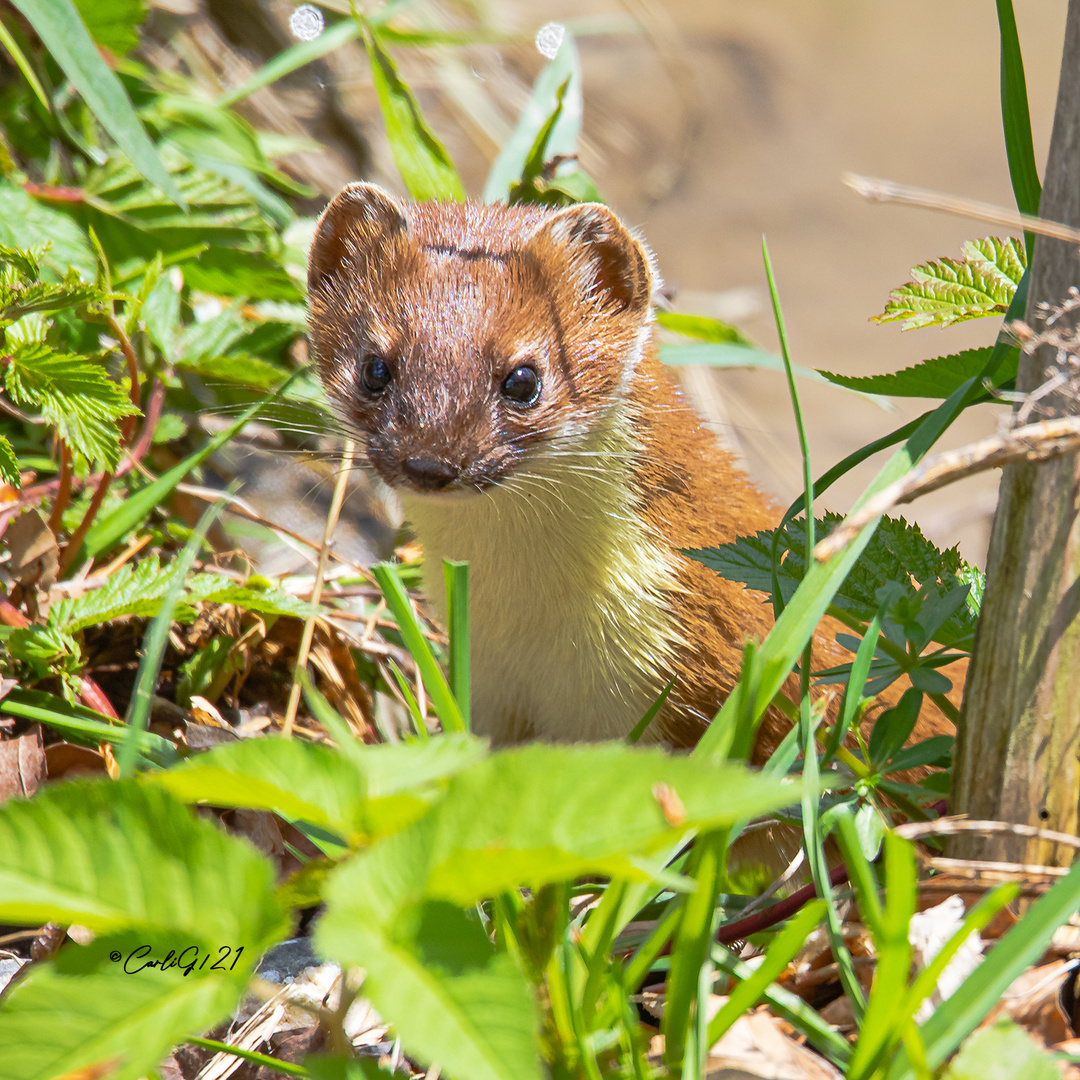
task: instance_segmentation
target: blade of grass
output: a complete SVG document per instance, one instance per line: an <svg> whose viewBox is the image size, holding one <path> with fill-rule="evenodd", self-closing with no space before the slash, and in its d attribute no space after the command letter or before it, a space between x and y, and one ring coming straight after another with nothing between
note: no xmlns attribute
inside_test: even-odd
<svg viewBox="0 0 1080 1080"><path fill-rule="evenodd" d="M162 599L158 613L148 626L144 639L142 653L126 718L129 733L120 746L116 759L121 778L130 774L134 770L141 735L146 731L152 703L153 692L156 688L176 606L183 590L187 575L211 526L227 502L223 497L205 510L184 547L172 565L167 589Z"/></svg>
<svg viewBox="0 0 1080 1080"><path fill-rule="evenodd" d="M16 41L4 23L0 20L0 42L5 48L31 88L40 103L47 112L51 112L51 105L48 97L38 78L36 73Z"/></svg>
<svg viewBox="0 0 1080 1080"><path fill-rule="evenodd" d="M467 563L444 560L443 567L448 609L447 628L449 647L448 667L450 688L457 702L466 730L471 727L471 700L468 587L469 579Z"/></svg>
<svg viewBox="0 0 1080 1080"><path fill-rule="evenodd" d="M527 161L541 131L548 124L552 125L546 140L549 156L574 153L581 126L582 109L580 64L576 45L571 35L567 32L557 54L536 78L530 97L521 112L514 130L490 169L481 198L486 204L506 200L511 186L521 179ZM559 108L559 88L568 83L567 87Z"/></svg>
<svg viewBox="0 0 1080 1080"><path fill-rule="evenodd" d="M71 0L13 0L15 6L28 20L51 55L80 94L93 114L140 173L182 208L187 208L183 198L136 114L119 79L103 60Z"/></svg>
<svg viewBox="0 0 1080 1080"><path fill-rule="evenodd" d="M72 704L44 692L29 690L14 690L0 702L0 711L46 724L78 744L96 747L100 741L119 746L129 737L129 728L108 721L103 715L83 706ZM164 767L174 764L180 756L171 742L151 732L142 732L138 738L138 750L148 763Z"/></svg>
<svg viewBox="0 0 1080 1080"><path fill-rule="evenodd" d="M826 906L824 900L815 900L806 905L776 936L767 949L761 963L749 978L740 981L708 1025L707 1044L712 1047L740 1016L756 1004L768 986L780 976L801 948L824 914Z"/></svg>
<svg viewBox="0 0 1080 1080"><path fill-rule="evenodd" d="M822 759L822 767L829 762L843 743L858 712L863 690L877 646L883 612L879 610L869 625L858 648L849 678L844 690L837 722L826 741Z"/></svg>
<svg viewBox="0 0 1080 1080"><path fill-rule="evenodd" d="M1065 876L1031 906L1023 918L1000 940L978 968L920 1029L926 1050L927 1062L931 1069L937 1069L951 1055L982 1020L1019 974L1040 957L1049 945L1056 930L1080 909L1080 861L1076 861ZM901 1049L888 1072L888 1080L912 1080L917 1075L908 1053Z"/></svg>
<svg viewBox="0 0 1080 1080"><path fill-rule="evenodd" d="M1000 93L1003 129L1011 179L1017 206L1021 213L1037 215L1041 196L1041 188L1034 153L1024 66L1013 7L1012 0L996 0L1001 46ZM1027 233L1026 238L1029 265L1032 257L1033 234Z"/></svg>
<svg viewBox="0 0 1080 1080"><path fill-rule="evenodd" d="M406 647L416 663L427 692L445 730L450 731L468 731L460 709L424 635L397 568L391 564L379 563L370 568L389 609L397 623Z"/></svg>
<svg viewBox="0 0 1080 1080"><path fill-rule="evenodd" d="M415 731L420 738L425 739L430 737L420 706L408 680L397 664L392 658L388 658L387 666L405 702L408 711L412 719Z"/></svg>
<svg viewBox="0 0 1080 1080"><path fill-rule="evenodd" d="M719 829L698 836L692 849L687 875L698 884L695 891L685 896L680 906L681 915L673 938L661 1030L665 1038L664 1060L672 1075L694 1077L693 1064L704 1062L708 1047L703 1046L706 1028L703 1017L699 1028L697 1021L702 1011L702 983L704 979L706 996L711 987L711 946L717 899L724 883L724 869L728 829Z"/></svg>
<svg viewBox="0 0 1080 1080"><path fill-rule="evenodd" d="M914 848L913 844L887 832L884 843L886 885L884 908L880 915L879 933L873 939L878 958L873 985L847 1075L849 1080L865 1080L877 1071L894 1038L901 1038L903 1025L898 1023L897 1011L906 996L911 960L911 947L908 936L908 926L916 908L917 894Z"/></svg>
<svg viewBox="0 0 1080 1080"><path fill-rule="evenodd" d="M400 76L392 58L383 45L374 26L355 11L355 3L351 0L355 17L359 22L394 162L411 197L418 201L435 200L462 201L466 198L464 188L446 149L430 129L410 88Z"/></svg>
<svg viewBox="0 0 1080 1080"><path fill-rule="evenodd" d="M303 370L299 368L269 396L255 403L242 413L235 422L209 440L207 444L144 488L127 498L108 516L96 522L86 535L78 552L72 561L72 565L77 565L109 549L128 532L138 526L158 505L164 501L189 473L224 445L263 409L280 398Z"/></svg>
<svg viewBox="0 0 1080 1080"><path fill-rule="evenodd" d="M641 738L659 713L670 694L677 678L673 677L664 688L656 700L649 708L640 720L626 737L626 741L632 745L636 744Z"/></svg>

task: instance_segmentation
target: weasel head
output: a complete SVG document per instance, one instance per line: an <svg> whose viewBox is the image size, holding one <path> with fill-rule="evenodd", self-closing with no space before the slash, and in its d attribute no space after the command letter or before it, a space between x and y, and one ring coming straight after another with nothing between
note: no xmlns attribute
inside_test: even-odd
<svg viewBox="0 0 1080 1080"><path fill-rule="evenodd" d="M530 460L574 445L626 394L647 333L653 278L648 252L605 206L591 203L560 209L431 203L401 204L375 185L357 183L338 193L318 222L309 260L310 334L327 390L345 420L359 437L374 468L390 486L420 493L480 491L504 480Z"/></svg>

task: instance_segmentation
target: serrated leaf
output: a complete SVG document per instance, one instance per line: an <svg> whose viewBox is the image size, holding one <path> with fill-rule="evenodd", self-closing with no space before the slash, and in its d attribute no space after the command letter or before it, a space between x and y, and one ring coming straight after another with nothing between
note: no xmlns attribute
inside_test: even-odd
<svg viewBox="0 0 1080 1080"><path fill-rule="evenodd" d="M43 418L56 426L58 433L78 459L90 464L99 463L106 469L113 470L119 462L120 448L117 421L139 412L101 367L79 356L55 352L43 342L33 342L15 346L2 369L5 389L14 401L39 412Z"/></svg>
<svg viewBox="0 0 1080 1080"><path fill-rule="evenodd" d="M26 282L35 282L41 273L37 257L33 250L23 249L0 244L0 265L11 266L16 272L18 276Z"/></svg>
<svg viewBox="0 0 1080 1080"><path fill-rule="evenodd" d="M40 263L47 268L60 280L73 270L85 281L94 282L98 265L85 234L69 216L38 201L21 188L6 180L0 179L0 242L7 247L24 250L39 249L43 243L48 244L37 257Z"/></svg>
<svg viewBox="0 0 1080 1080"><path fill-rule="evenodd" d="M274 874L271 864L246 843L229 836L208 820L198 818L166 791L132 782L72 782L47 788L28 801L12 800L0 806L0 919L22 925L38 925L46 921L81 924L101 933L141 929L187 935L192 943L249 947L256 954L287 928L284 913L273 896Z"/></svg>
<svg viewBox="0 0 1080 1080"><path fill-rule="evenodd" d="M15 7L27 18L55 61L79 92L94 115L143 176L156 185L179 205L183 206L183 200L137 116L119 79L98 53L78 13L69 0L14 0Z"/></svg>
<svg viewBox="0 0 1080 1080"><path fill-rule="evenodd" d="M463 185L445 148L428 126L412 91L401 78L393 61L370 23L364 23L363 36L394 162L411 197L418 201L428 200L465 201Z"/></svg>
<svg viewBox="0 0 1080 1080"><path fill-rule="evenodd" d="M170 568L161 566L156 557L151 557L134 564L128 564L118 569L100 586L77 597L65 597L50 608L47 624L72 633L125 616L150 617L156 614L169 583Z"/></svg>
<svg viewBox="0 0 1080 1080"><path fill-rule="evenodd" d="M993 351L990 346L964 350L956 354L933 358L895 372L868 376L851 376L819 370L820 374L835 384L867 393L907 397L946 398L968 379L979 375L985 368ZM995 377L999 386L1014 380L1018 369L1018 351L1013 349Z"/></svg>
<svg viewBox="0 0 1080 1080"><path fill-rule="evenodd" d="M883 313L872 320L878 322L903 321L903 330L933 325L947 326L970 319L1005 313L1026 267L1026 253L1022 241L1012 238L1004 239L989 237L963 243L961 260L944 257L913 268L912 273L915 280L895 289Z"/></svg>
<svg viewBox="0 0 1080 1080"><path fill-rule="evenodd" d="M178 345L179 353L177 361L183 364L193 365L197 362L224 354L247 332L249 326L237 312L230 308L205 321L194 323L185 328Z"/></svg>
<svg viewBox="0 0 1080 1080"><path fill-rule="evenodd" d="M145 782L164 787L187 802L209 801L219 805L271 810L293 819L312 823L340 836L353 846L399 830L424 814L434 798L444 790L449 777L481 758L487 750L482 742L462 735L450 735L424 743L363 747L351 744L341 750L291 740L266 738L229 744L190 759L176 768L145 775Z"/></svg>
<svg viewBox="0 0 1080 1080"><path fill-rule="evenodd" d="M6 437L0 434L0 480L17 489L21 489L21 477L17 459L11 443Z"/></svg>
<svg viewBox="0 0 1080 1080"><path fill-rule="evenodd" d="M494 753L455 776L441 799L417 823L385 839L331 873L325 888L327 910L318 927L321 950L367 969L366 995L400 1034L410 1053L441 1063L449 1075L503 1080L536 1074L535 1018L525 982L506 954L496 955L460 910L485 897L523 886L531 888L592 872L637 880L659 873L665 852L690 830L749 817L798 799L799 789L731 766L718 767L703 760L675 759L659 750L614 745L565 747L536 745ZM456 952L457 941L474 940Z"/></svg>
<svg viewBox="0 0 1080 1080"><path fill-rule="evenodd" d="M165 197L122 158L114 158L89 172L83 186L95 230L101 234L107 250L118 246L126 258L134 250L150 259L160 249L167 253L199 245L250 248L253 243L268 241L271 229L253 197L237 184L220 175L196 168L173 152L165 152L170 176L189 209L186 213Z"/></svg>
<svg viewBox="0 0 1080 1080"><path fill-rule="evenodd" d="M446 903L426 902L402 914L401 919L382 933L357 925L326 937L327 945L345 963L356 963L362 955L365 974L363 994L374 1002L381 1015L387 1017L411 1054L431 1063L437 1060L447 1075L472 1080L540 1080L537 1008L530 988L508 952L497 953L478 924L460 910Z"/></svg>
<svg viewBox="0 0 1080 1080"><path fill-rule="evenodd" d="M20 287L0 284L0 323L6 324L33 313L50 313L104 299L107 294L92 284L83 282L75 273L69 273L60 285L38 282Z"/></svg>
<svg viewBox="0 0 1080 1080"><path fill-rule="evenodd" d="M56 960L36 965L6 993L0 1004L0 1051L4 1080L53 1080L59 1076L108 1075L111 1080L131 1080L151 1074L173 1046L187 1037L210 1029L235 1007L243 987L235 975L203 973L199 978L184 978L182 972L145 969L129 976L118 966L89 974L60 974ZM106 1073L93 1072L93 1065L108 1065Z"/></svg>
<svg viewBox="0 0 1080 1080"><path fill-rule="evenodd" d="M904 611L905 605L916 606L920 586L929 590L929 595L943 599L960 587L973 584L966 598L936 631L935 641L967 647L974 632L982 593L981 572L960 560L958 546L942 552L924 537L917 524L886 516L836 594L832 603L860 619L868 622L880 608L882 588L895 584L898 588L892 611ZM686 553L726 578L767 594L772 591L772 560L774 529L712 548L690 551ZM777 550L781 560L777 573L785 602L793 596L805 573L805 530L801 518L788 523ZM842 516L831 512L816 520L815 535L824 536L842 520Z"/></svg>

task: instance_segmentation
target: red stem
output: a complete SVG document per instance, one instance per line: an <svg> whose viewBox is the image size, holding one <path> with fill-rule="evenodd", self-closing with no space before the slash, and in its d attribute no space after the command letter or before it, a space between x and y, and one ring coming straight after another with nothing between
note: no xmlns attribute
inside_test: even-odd
<svg viewBox="0 0 1080 1080"><path fill-rule="evenodd" d="M82 521L64 548L60 556L58 568L58 576L62 578L69 568L95 518L113 479L114 473L103 474Z"/></svg>
<svg viewBox="0 0 1080 1080"><path fill-rule="evenodd" d="M790 917L816 895L815 885L811 883L798 890L790 896L755 914L721 925L716 933L716 941L725 945L744 940L754 934L769 928ZM830 870L829 880L834 887L848 881L847 866L841 865Z"/></svg>
<svg viewBox="0 0 1080 1080"><path fill-rule="evenodd" d="M58 479L59 487L49 519L48 526L54 535L60 531L63 513L67 506L70 499L72 480L71 454L66 442L60 441L60 471Z"/></svg>

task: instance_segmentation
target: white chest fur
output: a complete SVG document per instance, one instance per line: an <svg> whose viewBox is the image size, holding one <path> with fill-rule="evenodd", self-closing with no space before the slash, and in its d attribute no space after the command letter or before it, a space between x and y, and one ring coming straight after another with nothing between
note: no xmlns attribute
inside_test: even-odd
<svg viewBox="0 0 1080 1080"><path fill-rule="evenodd" d="M678 634L670 608L670 591L676 588L673 553L641 519L629 481L632 455L638 450L625 425L613 420L583 436L573 448L547 451L483 494L403 495L406 514L425 548L425 588L441 617L446 617L442 559L469 561L473 730L500 743L531 737L566 741L597 740L622 736L631 730L661 690Z"/></svg>

